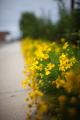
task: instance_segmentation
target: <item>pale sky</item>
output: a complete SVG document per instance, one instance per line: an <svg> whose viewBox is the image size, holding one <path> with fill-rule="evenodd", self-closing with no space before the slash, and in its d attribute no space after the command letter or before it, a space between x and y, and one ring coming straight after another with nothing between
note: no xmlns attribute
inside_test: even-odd
<svg viewBox="0 0 80 120"><path fill-rule="evenodd" d="M37 15L40 16L45 14L47 17L49 13L51 17L54 22L58 19L58 7L56 2L53 2L53 0L0 0L0 31L4 30L11 31L11 32L13 35L14 36L18 36L20 34L19 31L19 20L22 12L27 11L33 12ZM66 3L67 7L69 7L69 2ZM69 1L71 0L66 0Z"/></svg>

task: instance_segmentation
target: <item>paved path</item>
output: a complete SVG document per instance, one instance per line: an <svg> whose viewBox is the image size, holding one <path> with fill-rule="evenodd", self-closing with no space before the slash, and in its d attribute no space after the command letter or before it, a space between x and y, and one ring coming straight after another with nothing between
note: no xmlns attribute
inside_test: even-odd
<svg viewBox="0 0 80 120"><path fill-rule="evenodd" d="M8 44L1 47L0 48L0 120L25 120L26 116L26 104L25 99L26 95L26 91L24 91L21 87L21 81L22 81L24 77L22 71L24 69L23 58L21 54L20 48L20 44L19 42L15 42L15 43Z"/></svg>

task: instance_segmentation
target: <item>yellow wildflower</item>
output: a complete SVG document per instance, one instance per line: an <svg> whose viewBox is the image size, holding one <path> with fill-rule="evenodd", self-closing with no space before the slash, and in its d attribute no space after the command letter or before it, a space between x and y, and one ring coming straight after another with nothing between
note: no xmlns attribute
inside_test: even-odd
<svg viewBox="0 0 80 120"><path fill-rule="evenodd" d="M29 95L30 98L33 99L35 98L35 93L33 92L32 91Z"/></svg>
<svg viewBox="0 0 80 120"><path fill-rule="evenodd" d="M59 67L62 72L63 72L72 66L75 62L75 58L73 58L69 59L67 56L67 54L66 56L63 52L62 54L59 59L60 59L60 63Z"/></svg>
<svg viewBox="0 0 80 120"><path fill-rule="evenodd" d="M43 70L43 65L41 64L36 68L41 71Z"/></svg>
<svg viewBox="0 0 80 120"><path fill-rule="evenodd" d="M50 70L55 67L55 64L50 63L47 65L47 69Z"/></svg>
<svg viewBox="0 0 80 120"><path fill-rule="evenodd" d="M65 49L69 46L68 42L65 42L64 46L63 44L63 49Z"/></svg>
<svg viewBox="0 0 80 120"><path fill-rule="evenodd" d="M58 78L55 82L56 84L56 88L59 88L64 86L65 85L65 81L63 80L59 77Z"/></svg>
<svg viewBox="0 0 80 120"><path fill-rule="evenodd" d="M36 96L43 96L43 93L41 91L37 90L34 91Z"/></svg>
<svg viewBox="0 0 80 120"><path fill-rule="evenodd" d="M65 76L66 80L70 81L75 79L75 75L73 71L69 70L71 71L65 73Z"/></svg>
<svg viewBox="0 0 80 120"><path fill-rule="evenodd" d="M29 80L24 80L23 79L22 84L23 89L26 89L27 85L29 82Z"/></svg>
<svg viewBox="0 0 80 120"><path fill-rule="evenodd" d="M43 78L43 74L41 73L40 72L40 77Z"/></svg>
<svg viewBox="0 0 80 120"><path fill-rule="evenodd" d="M47 69L45 69L45 74L48 75L50 74L50 71Z"/></svg>
<svg viewBox="0 0 80 120"><path fill-rule="evenodd" d="M48 54L44 54L43 59L45 59L45 60L49 58L49 55Z"/></svg>
<svg viewBox="0 0 80 120"><path fill-rule="evenodd" d="M47 52L50 52L51 50L50 46L47 50Z"/></svg>
<svg viewBox="0 0 80 120"><path fill-rule="evenodd" d="M29 96L31 99L35 99L36 97L43 96L43 93L42 92L38 90L36 90L32 91L30 94L29 92Z"/></svg>

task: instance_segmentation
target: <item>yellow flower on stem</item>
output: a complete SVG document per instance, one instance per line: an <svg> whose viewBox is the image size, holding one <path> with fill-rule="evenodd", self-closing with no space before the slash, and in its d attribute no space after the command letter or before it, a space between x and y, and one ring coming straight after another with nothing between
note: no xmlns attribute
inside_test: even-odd
<svg viewBox="0 0 80 120"><path fill-rule="evenodd" d="M41 73L40 72L40 77L43 78L43 74Z"/></svg>
<svg viewBox="0 0 80 120"><path fill-rule="evenodd" d="M45 69L45 74L48 75L50 74L50 71L47 69Z"/></svg>
<svg viewBox="0 0 80 120"><path fill-rule="evenodd" d="M59 77L58 78L55 82L56 84L56 88L59 88L64 86L65 85L65 81L63 80Z"/></svg>
<svg viewBox="0 0 80 120"><path fill-rule="evenodd" d="M47 66L48 70L50 70L55 67L55 64L49 63Z"/></svg>
<svg viewBox="0 0 80 120"><path fill-rule="evenodd" d="M59 69L63 72L68 69L71 68L74 63L75 63L76 59L74 57L69 59L67 56L67 54L66 56L63 52L62 54L59 58L60 62L59 67Z"/></svg>
<svg viewBox="0 0 80 120"><path fill-rule="evenodd" d="M45 60L49 58L49 55L48 54L44 54L43 59L45 59Z"/></svg>
<svg viewBox="0 0 80 120"><path fill-rule="evenodd" d="M37 65L37 69L41 71L43 70L43 65L41 63L38 67Z"/></svg>
<svg viewBox="0 0 80 120"><path fill-rule="evenodd" d="M41 91L37 90L34 91L36 96L43 96L43 93Z"/></svg>
<svg viewBox="0 0 80 120"><path fill-rule="evenodd" d="M43 96L43 93L42 92L38 90L36 90L32 91L30 94L29 92L29 96L32 100L33 99L39 96Z"/></svg>
<svg viewBox="0 0 80 120"><path fill-rule="evenodd" d="M68 42L65 42L64 46L63 44L63 49L65 49L69 46Z"/></svg>
<svg viewBox="0 0 80 120"><path fill-rule="evenodd" d="M27 85L29 82L29 80L24 80L23 79L22 84L23 89L26 89Z"/></svg>

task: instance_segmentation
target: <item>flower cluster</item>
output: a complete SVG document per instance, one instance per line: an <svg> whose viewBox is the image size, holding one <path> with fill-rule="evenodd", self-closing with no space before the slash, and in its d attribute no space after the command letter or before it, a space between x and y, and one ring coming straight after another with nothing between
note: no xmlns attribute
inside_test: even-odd
<svg viewBox="0 0 80 120"><path fill-rule="evenodd" d="M67 55L66 56L63 52L62 54L59 59L60 59L60 67L59 65L60 70L64 72L66 70L72 67L73 65L76 61L75 57L68 58Z"/></svg>
<svg viewBox="0 0 80 120"><path fill-rule="evenodd" d="M29 38L26 38L28 39L24 39L21 43L22 49L23 56L24 54L25 66L24 73L26 77L25 80L22 81L22 85L24 89L28 88L29 90L28 96L26 100L27 100L29 109L30 107L30 110L27 116L28 116L27 120L31 118L31 116L30 114L33 108L37 108L37 112L35 116L35 120L42 120L41 115L46 112L48 108L48 104L43 101L42 101L41 97L45 95L46 94L53 94L56 88L62 90L63 89L67 91L68 92L72 92L76 90L77 93L78 91L80 86L78 84L80 81L79 82L80 77L79 73L80 71L76 73L76 72L74 73L76 66L79 66L78 60L76 59L78 59L75 54L76 52L76 48L75 48L63 39L60 40L62 41L60 44L55 42L44 41L40 40L33 40ZM75 80L77 80L78 81L75 86L74 84L75 84ZM78 88L76 87L74 87L78 85ZM77 73L77 78L76 76Z"/></svg>

